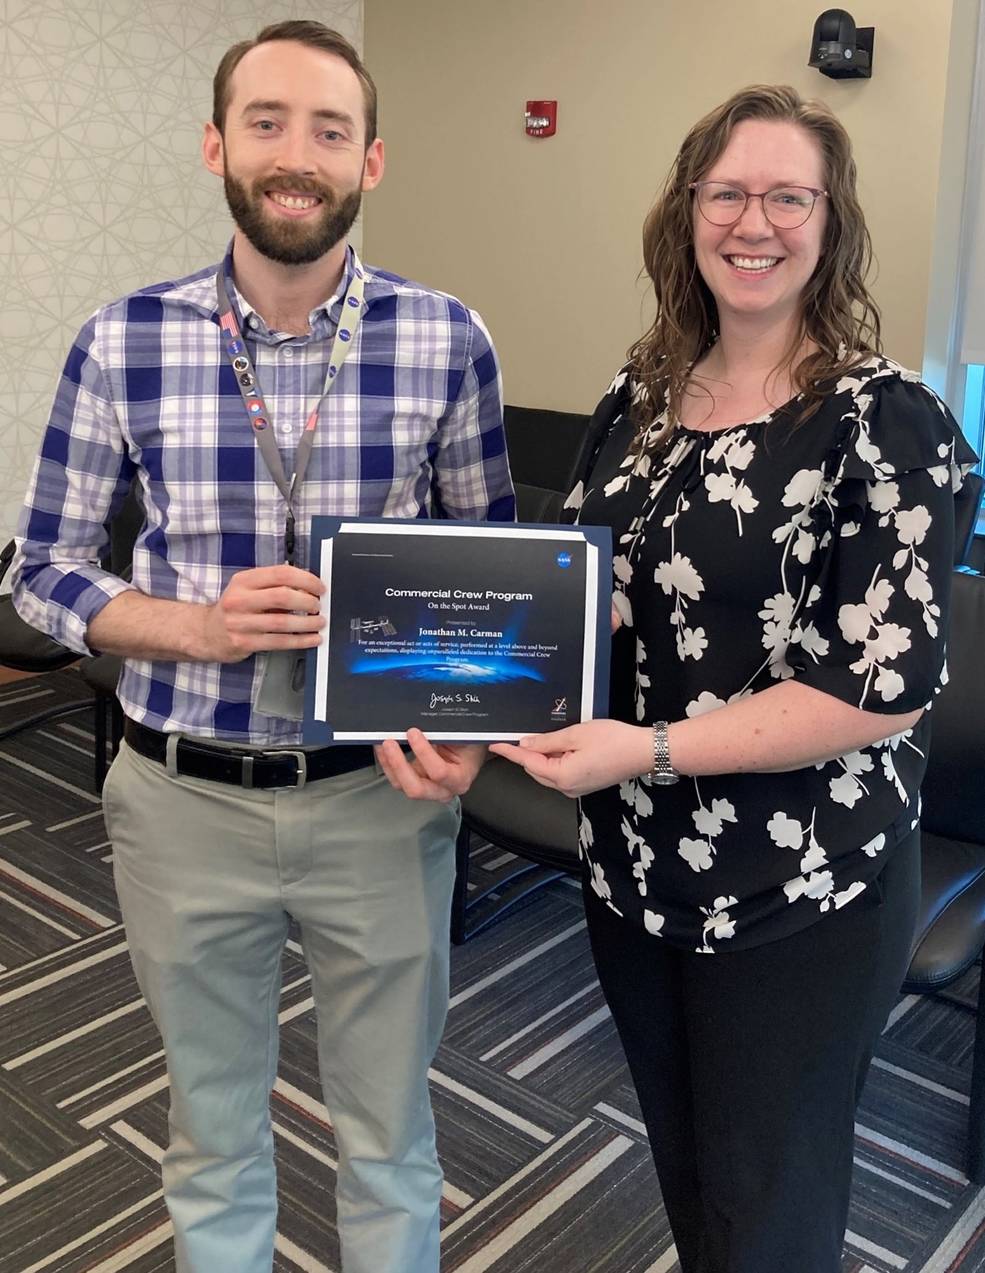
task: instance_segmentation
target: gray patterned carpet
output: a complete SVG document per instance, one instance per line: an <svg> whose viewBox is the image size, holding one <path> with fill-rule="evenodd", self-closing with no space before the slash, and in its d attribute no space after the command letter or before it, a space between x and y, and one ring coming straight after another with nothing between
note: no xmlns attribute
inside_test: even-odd
<svg viewBox="0 0 985 1273"><path fill-rule="evenodd" d="M173 1269L169 1229L156 1170L165 1136L167 1085L158 1039L131 975L112 884L110 852L92 785L92 735L87 715L39 727L0 744L0 1273L106 1273ZM431 1076L445 1177L443 1267L450 1273L673 1273L677 1266L632 1090L594 977L576 888L557 882L453 954L453 1002L447 1032ZM894 1010L866 1091L858 1123L855 1188L843 1273L932 1273L985 1271L985 1191L968 1183L962 1169L973 1017L955 1005L905 997ZM335 1155L332 1126L317 1089L311 997L299 947L292 943L285 956L282 1063L272 1102L280 1161L281 1206L276 1269L325 1273L339 1268L332 1193ZM0 730L26 715L85 693L74 671L0 688ZM476 878L505 869L500 852L484 846L475 855ZM957 989L972 1004L978 972Z"/></svg>

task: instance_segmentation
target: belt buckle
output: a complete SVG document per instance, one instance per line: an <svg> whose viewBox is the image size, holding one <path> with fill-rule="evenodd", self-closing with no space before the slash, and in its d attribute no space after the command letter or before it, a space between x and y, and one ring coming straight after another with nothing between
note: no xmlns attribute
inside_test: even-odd
<svg viewBox="0 0 985 1273"><path fill-rule="evenodd" d="M297 770L294 782L266 788L268 790L299 790L306 786L307 778L307 760L306 753L302 750L280 749L263 750L259 753L262 757L277 759L288 757L293 757L296 762ZM244 788L253 788L253 774L254 756L250 755L243 758L243 767L242 784Z"/></svg>

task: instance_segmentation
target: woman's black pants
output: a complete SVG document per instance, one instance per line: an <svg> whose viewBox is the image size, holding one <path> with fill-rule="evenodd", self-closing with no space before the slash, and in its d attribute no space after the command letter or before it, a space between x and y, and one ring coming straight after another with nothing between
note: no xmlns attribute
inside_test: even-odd
<svg viewBox="0 0 985 1273"><path fill-rule="evenodd" d="M675 949L611 912L590 889L585 889L589 929L600 981L618 1029L641 1104L664 1201L684 1273L839 1273L850 1191L855 1110L874 1047L905 976L919 901L919 831L915 831L894 848L878 878L856 899L797 934L751 949L707 955Z"/></svg>

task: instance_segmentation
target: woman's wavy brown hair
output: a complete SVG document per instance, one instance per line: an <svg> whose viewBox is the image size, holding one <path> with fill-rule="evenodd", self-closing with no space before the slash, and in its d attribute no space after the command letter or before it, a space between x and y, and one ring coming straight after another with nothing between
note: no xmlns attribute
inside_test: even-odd
<svg viewBox="0 0 985 1273"><path fill-rule="evenodd" d="M715 341L718 330L717 306L696 265L692 224L694 212L690 183L701 180L728 145L736 124L749 119L796 123L815 139L823 155L828 203L828 220L819 262L804 291L800 325L773 375L789 368L794 389L801 395L795 420L803 422L817 410L823 397L820 386L856 365L864 354L881 351L879 310L864 284L872 261L871 242L856 191L856 169L847 132L825 103L802 100L792 87L759 85L741 90L694 125L686 137L643 230L644 267L654 286L656 314L652 327L632 346L629 355L640 392L634 409L641 432L667 407L671 424L645 440L646 449L662 446L679 415L690 369ZM812 341L817 349L797 362L805 339Z"/></svg>

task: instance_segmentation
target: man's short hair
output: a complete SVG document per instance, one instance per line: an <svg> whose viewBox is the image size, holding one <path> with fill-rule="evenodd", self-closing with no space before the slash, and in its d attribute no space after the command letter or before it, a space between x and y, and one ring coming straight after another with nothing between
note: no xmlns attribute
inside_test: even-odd
<svg viewBox="0 0 985 1273"><path fill-rule="evenodd" d="M213 84L213 124L222 134L230 95L230 83L233 72L246 53L260 44L276 40L296 42L334 55L345 61L354 71L362 84L366 122L366 148L377 138L377 90L373 81L352 44L339 33L318 22L309 20L287 20L266 26L254 39L240 42L233 46L223 55L215 74Z"/></svg>

